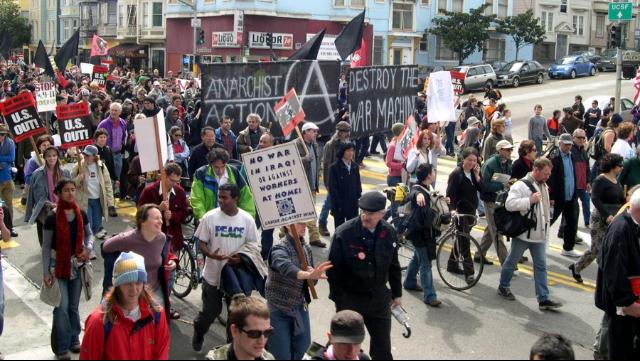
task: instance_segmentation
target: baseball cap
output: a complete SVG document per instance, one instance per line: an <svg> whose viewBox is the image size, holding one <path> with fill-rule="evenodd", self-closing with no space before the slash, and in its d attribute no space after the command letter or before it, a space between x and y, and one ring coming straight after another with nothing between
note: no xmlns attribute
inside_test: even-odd
<svg viewBox="0 0 640 361"><path fill-rule="evenodd" d="M89 145L83 149L83 154L90 156L97 156L99 153L98 148L95 146L93 145Z"/></svg>
<svg viewBox="0 0 640 361"><path fill-rule="evenodd" d="M154 86L158 86L161 85L159 81L155 81L153 84Z"/></svg>
<svg viewBox="0 0 640 361"><path fill-rule="evenodd" d="M302 132L305 132L309 130L319 130L319 127L315 124L311 122L307 122L303 125L302 130Z"/></svg>
<svg viewBox="0 0 640 361"><path fill-rule="evenodd" d="M561 135L560 134L559 141L561 144L572 145L574 144L572 136L569 134L566 133Z"/></svg>
<svg viewBox="0 0 640 361"><path fill-rule="evenodd" d="M502 140L498 142L496 146L496 150L499 151L503 149L513 149L514 147L509 141L505 140Z"/></svg>
<svg viewBox="0 0 640 361"><path fill-rule="evenodd" d="M10 132L7 124L3 123L0 123L0 134L10 134Z"/></svg>
<svg viewBox="0 0 640 361"><path fill-rule="evenodd" d="M337 313L332 319L330 330L332 338L332 343L336 344L360 344L364 342L365 338L365 327L363 317L357 312L349 310L345 310Z"/></svg>
<svg viewBox="0 0 640 361"><path fill-rule="evenodd" d="M473 116L467 120L467 122L469 127L474 125L480 123L480 121L477 117Z"/></svg>
<svg viewBox="0 0 640 361"><path fill-rule="evenodd" d="M90 96L91 93L90 92L88 89L82 89L81 92L81 96Z"/></svg>

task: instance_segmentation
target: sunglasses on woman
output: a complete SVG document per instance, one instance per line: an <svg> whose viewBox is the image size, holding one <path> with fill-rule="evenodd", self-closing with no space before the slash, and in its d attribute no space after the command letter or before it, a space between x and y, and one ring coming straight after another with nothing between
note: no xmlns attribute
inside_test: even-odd
<svg viewBox="0 0 640 361"><path fill-rule="evenodd" d="M254 339L259 339L264 336L267 340L272 333L273 333L274 329L275 328L271 328L264 331L252 330L246 331L248 330L240 329L241 332L246 334L249 338Z"/></svg>

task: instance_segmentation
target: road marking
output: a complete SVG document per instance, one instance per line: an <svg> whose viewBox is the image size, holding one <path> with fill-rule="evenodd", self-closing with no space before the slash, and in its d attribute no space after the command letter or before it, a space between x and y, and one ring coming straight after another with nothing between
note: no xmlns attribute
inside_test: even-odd
<svg viewBox="0 0 640 361"><path fill-rule="evenodd" d="M53 308L40 301L39 292L39 286L36 285L17 268L5 259L3 259L2 263L4 278L4 286L11 290L17 297L17 298L22 301L50 330L52 326L52 320L51 313Z"/></svg>
<svg viewBox="0 0 640 361"><path fill-rule="evenodd" d="M16 248L20 246L20 244L13 240L10 240L6 242L2 241L0 241L0 249L2 249L3 250Z"/></svg>

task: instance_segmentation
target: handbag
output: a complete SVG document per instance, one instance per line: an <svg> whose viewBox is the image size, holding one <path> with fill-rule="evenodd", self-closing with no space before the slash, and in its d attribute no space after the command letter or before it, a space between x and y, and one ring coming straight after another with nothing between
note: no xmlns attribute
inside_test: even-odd
<svg viewBox="0 0 640 361"><path fill-rule="evenodd" d="M88 262L80 266L79 269L82 287L84 296L86 301L90 301L92 297L92 286L93 282L94 270L92 263Z"/></svg>
<svg viewBox="0 0 640 361"><path fill-rule="evenodd" d="M58 280L54 277L52 277L52 283L51 287L48 287L43 283L40 290L40 300L46 304L53 307L59 307L62 297Z"/></svg>

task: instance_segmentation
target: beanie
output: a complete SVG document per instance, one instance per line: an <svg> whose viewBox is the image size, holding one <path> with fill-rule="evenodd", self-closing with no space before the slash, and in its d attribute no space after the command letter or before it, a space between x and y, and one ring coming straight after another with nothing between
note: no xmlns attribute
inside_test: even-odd
<svg viewBox="0 0 640 361"><path fill-rule="evenodd" d="M404 128L404 124L400 123L395 123L391 128L391 130L394 136L397 137L401 135L402 131Z"/></svg>
<svg viewBox="0 0 640 361"><path fill-rule="evenodd" d="M138 282L147 283L147 274L143 257L133 252L122 252L114 264L113 277L113 286L116 287L129 283L136 283Z"/></svg>

